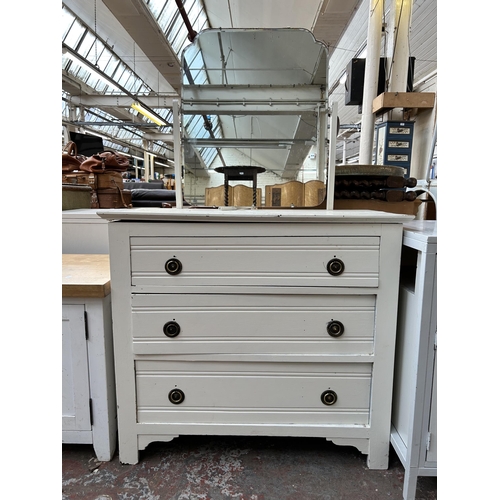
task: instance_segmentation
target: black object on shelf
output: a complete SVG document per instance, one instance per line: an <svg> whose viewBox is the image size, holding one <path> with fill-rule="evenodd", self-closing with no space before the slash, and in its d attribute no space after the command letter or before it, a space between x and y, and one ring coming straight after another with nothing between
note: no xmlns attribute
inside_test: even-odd
<svg viewBox="0 0 500 500"><path fill-rule="evenodd" d="M75 132L70 132L70 137L71 141L75 143L77 148L77 153L84 156L89 157L93 155L104 151L103 139L99 137L88 134L84 134Z"/></svg>
<svg viewBox="0 0 500 500"><path fill-rule="evenodd" d="M219 167L215 168L216 172L224 174L224 205L228 207L228 182L236 180L242 181L246 181L250 180L253 181L253 205L257 207L257 174L264 172L266 168L254 166L226 166L224 167Z"/></svg>
<svg viewBox="0 0 500 500"><path fill-rule="evenodd" d="M356 105L361 106L363 102L363 97L366 59L362 58L355 58L348 62L346 69L345 96L345 106ZM377 94L378 95L386 91L386 67L389 74L391 62L388 58L380 58ZM407 88L406 92L413 92L413 87L415 61L415 57L410 57L408 67Z"/></svg>

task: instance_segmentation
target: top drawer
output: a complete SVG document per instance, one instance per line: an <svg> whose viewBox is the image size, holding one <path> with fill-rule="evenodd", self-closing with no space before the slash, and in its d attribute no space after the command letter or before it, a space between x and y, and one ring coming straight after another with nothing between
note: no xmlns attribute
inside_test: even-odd
<svg viewBox="0 0 500 500"><path fill-rule="evenodd" d="M275 237L162 237L132 236L130 240L131 254L132 285L160 287L169 286L272 286L355 287L378 287L380 245L378 236Z"/></svg>

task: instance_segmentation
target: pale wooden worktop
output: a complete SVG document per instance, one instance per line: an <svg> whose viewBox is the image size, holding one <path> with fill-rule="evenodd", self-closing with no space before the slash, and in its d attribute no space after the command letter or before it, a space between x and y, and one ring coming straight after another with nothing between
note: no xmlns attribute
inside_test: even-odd
<svg viewBox="0 0 500 500"><path fill-rule="evenodd" d="M105 297L111 292L110 283L109 255L105 254L62 254L62 297Z"/></svg>

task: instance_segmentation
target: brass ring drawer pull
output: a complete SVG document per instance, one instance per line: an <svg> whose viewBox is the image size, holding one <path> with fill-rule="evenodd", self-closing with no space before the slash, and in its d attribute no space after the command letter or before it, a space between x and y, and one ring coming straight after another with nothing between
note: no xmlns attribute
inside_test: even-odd
<svg viewBox="0 0 500 500"><path fill-rule="evenodd" d="M343 261L337 258L335 258L330 260L327 264L327 270L331 275L336 276L340 275L344 272L345 268Z"/></svg>
<svg viewBox="0 0 500 500"><path fill-rule="evenodd" d="M180 326L177 322L173 321L169 321L164 325L163 330L164 334L167 336L172 338L178 336L181 330Z"/></svg>
<svg viewBox="0 0 500 500"><path fill-rule="evenodd" d="M175 275L179 274L182 270L182 264L179 260L175 258L170 258L165 264L165 269L167 273L171 275Z"/></svg>
<svg viewBox="0 0 500 500"><path fill-rule="evenodd" d="M184 401L185 397L184 393L182 390L178 389L174 389L169 392L168 398L171 403L176 404L180 404Z"/></svg>
<svg viewBox="0 0 500 500"><path fill-rule="evenodd" d="M344 334L345 329L343 323L337 320L333 320L328 323L327 328L327 332L330 336L335 337L339 337Z"/></svg>
<svg viewBox="0 0 500 500"><path fill-rule="evenodd" d="M330 390L326 390L328 391L324 391L321 395L321 402L326 405L329 406L334 405L337 400L337 395L334 391Z"/></svg>

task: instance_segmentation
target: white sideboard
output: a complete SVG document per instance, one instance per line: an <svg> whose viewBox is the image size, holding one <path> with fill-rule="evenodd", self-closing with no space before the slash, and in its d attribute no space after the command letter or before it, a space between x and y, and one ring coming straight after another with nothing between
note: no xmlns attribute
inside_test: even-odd
<svg viewBox="0 0 500 500"><path fill-rule="evenodd" d="M92 444L98 460L107 461L112 459L116 450L117 434L116 401L113 355L109 263L109 255L72 255L62 255L62 443Z"/></svg>
<svg viewBox="0 0 500 500"><path fill-rule="evenodd" d="M107 221L98 216L95 209L75 209L62 211L62 254L108 254L109 250Z"/></svg>
<svg viewBox="0 0 500 500"><path fill-rule="evenodd" d="M437 476L437 380L436 376L437 356L437 221L412 221L404 225L396 351L393 410L392 417L391 442L405 469L403 495L405 500L414 500L418 476Z"/></svg>
<svg viewBox="0 0 500 500"><path fill-rule="evenodd" d="M323 437L337 444L355 446L366 456L370 469L388 468L393 370L402 225L413 216L367 211L195 209L138 209L98 211L99 216L109 220L109 233L120 461L131 465L139 462L139 451L154 441L168 441L180 435L259 435Z"/></svg>

